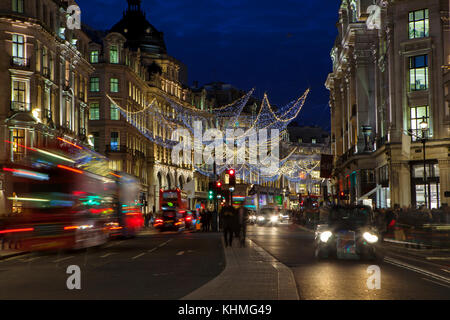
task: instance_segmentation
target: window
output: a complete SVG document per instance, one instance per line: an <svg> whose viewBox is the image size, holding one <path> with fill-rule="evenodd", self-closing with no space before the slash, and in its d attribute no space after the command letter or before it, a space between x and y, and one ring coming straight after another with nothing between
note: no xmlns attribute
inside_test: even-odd
<svg viewBox="0 0 450 320"><path fill-rule="evenodd" d="M23 35L12 34L12 52L13 62L15 65L24 66L26 65L25 52L25 39Z"/></svg>
<svg viewBox="0 0 450 320"><path fill-rule="evenodd" d="M25 147L24 149L25 143L25 130L23 129L13 129L12 132L12 150L11 148L12 153L11 153L13 162L14 161L18 161L22 159L25 155Z"/></svg>
<svg viewBox="0 0 450 320"><path fill-rule="evenodd" d="M429 111L429 107L427 106L418 106L416 107L411 107L410 110L410 122L409 120L410 126L410 132L412 133L412 137L413 141L419 140L422 136L422 132L420 128L420 123L424 121L424 120L428 123L430 128L431 128Z"/></svg>
<svg viewBox="0 0 450 320"><path fill-rule="evenodd" d="M111 104L110 109L111 114L110 117L111 115L111 120L120 120L120 115L119 110L117 106L113 104Z"/></svg>
<svg viewBox="0 0 450 320"><path fill-rule="evenodd" d="M110 90L112 93L116 93L119 92L119 79L115 78L111 78L110 81Z"/></svg>
<svg viewBox="0 0 450 320"><path fill-rule="evenodd" d="M312 144L316 144L317 142L317 140L316 139L312 139Z"/></svg>
<svg viewBox="0 0 450 320"><path fill-rule="evenodd" d="M118 151L119 149L119 133L117 132L111 132L111 140L110 144L112 152L113 151Z"/></svg>
<svg viewBox="0 0 450 320"><path fill-rule="evenodd" d="M94 77L90 79L90 91L93 92L99 92L100 90L100 84L99 79L98 77Z"/></svg>
<svg viewBox="0 0 450 320"><path fill-rule="evenodd" d="M410 90L413 91L428 90L428 59L427 55L418 56L410 57Z"/></svg>
<svg viewBox="0 0 450 320"><path fill-rule="evenodd" d="M409 13L409 39L423 38L429 36L429 9L424 9L416 11Z"/></svg>
<svg viewBox="0 0 450 320"><path fill-rule="evenodd" d="M29 111L29 107L27 103L27 83L24 81L17 80L13 80L12 85L12 103L11 107L13 111Z"/></svg>
<svg viewBox="0 0 450 320"><path fill-rule="evenodd" d="M12 0L12 10L13 12L22 13L24 12L24 0Z"/></svg>
<svg viewBox="0 0 450 320"><path fill-rule="evenodd" d="M118 64L119 62L118 50L117 46L111 46L110 51L110 63L114 64Z"/></svg>
<svg viewBox="0 0 450 320"><path fill-rule="evenodd" d="M99 61L99 51L95 50L97 51L92 51L90 55L90 62L93 63L98 63Z"/></svg>
<svg viewBox="0 0 450 320"><path fill-rule="evenodd" d="M99 114L100 110L99 103L92 103L91 105L90 103L90 108L89 119L92 120L98 120L100 119L100 115Z"/></svg>

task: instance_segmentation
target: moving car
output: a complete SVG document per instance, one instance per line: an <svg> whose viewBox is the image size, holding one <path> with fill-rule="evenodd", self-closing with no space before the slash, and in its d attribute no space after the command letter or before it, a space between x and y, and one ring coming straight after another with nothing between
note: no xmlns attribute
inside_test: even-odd
<svg viewBox="0 0 450 320"><path fill-rule="evenodd" d="M155 220L154 225L155 228L161 231L165 231L170 230L178 231L186 228L184 217L184 213L180 211L175 209L165 210L161 212Z"/></svg>
<svg viewBox="0 0 450 320"><path fill-rule="evenodd" d="M256 222L259 226L263 226L267 225L274 226L278 225L280 220L279 213L277 213L277 210L273 207L263 207L259 212L256 217Z"/></svg>
<svg viewBox="0 0 450 320"><path fill-rule="evenodd" d="M336 206L329 208L322 208L320 213L321 215L320 220L325 223L317 225L315 236L315 256L320 259L331 257L336 257L339 259L366 259L375 260L381 257L378 245L380 238L374 222L373 212L370 207L364 206Z"/></svg>

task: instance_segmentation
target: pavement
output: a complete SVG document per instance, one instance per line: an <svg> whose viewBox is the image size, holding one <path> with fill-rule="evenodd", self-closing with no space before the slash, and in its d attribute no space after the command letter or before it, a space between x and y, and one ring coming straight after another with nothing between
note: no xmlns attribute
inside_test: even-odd
<svg viewBox="0 0 450 320"><path fill-rule="evenodd" d="M298 300L299 298L294 277L291 270L268 253L254 242L247 239L245 248L241 248L236 242L233 247L225 248L226 266L225 270L216 278L200 288L183 298L183 300Z"/></svg>

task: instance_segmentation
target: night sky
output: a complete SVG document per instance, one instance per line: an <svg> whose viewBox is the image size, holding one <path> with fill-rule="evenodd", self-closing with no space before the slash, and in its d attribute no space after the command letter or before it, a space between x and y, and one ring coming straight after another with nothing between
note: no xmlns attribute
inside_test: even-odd
<svg viewBox="0 0 450 320"><path fill-rule="evenodd" d="M330 52L337 33L335 25L338 17L339 0L151 0L142 0L142 6L151 24L164 33L168 53L184 63L188 68L190 86L196 79L200 85L215 81L222 81L244 90L256 87L256 95L260 97L266 91L272 103L279 106L299 97L309 86L312 91L297 122L301 125L318 125L329 131L330 127L329 95L324 83L331 68ZM120 20L127 7L127 0L77 0L82 12L82 21L96 29L107 30Z"/></svg>

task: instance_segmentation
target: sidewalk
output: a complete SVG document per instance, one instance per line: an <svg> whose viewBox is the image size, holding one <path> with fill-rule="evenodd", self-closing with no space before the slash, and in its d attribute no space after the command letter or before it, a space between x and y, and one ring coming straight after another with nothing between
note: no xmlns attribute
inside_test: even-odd
<svg viewBox="0 0 450 320"><path fill-rule="evenodd" d="M183 298L182 300L299 300L295 279L290 269L281 263L251 240L247 240L247 248L242 248L238 247L238 242L234 241L233 248L225 248L226 266L225 270L217 277L208 283Z"/></svg>

